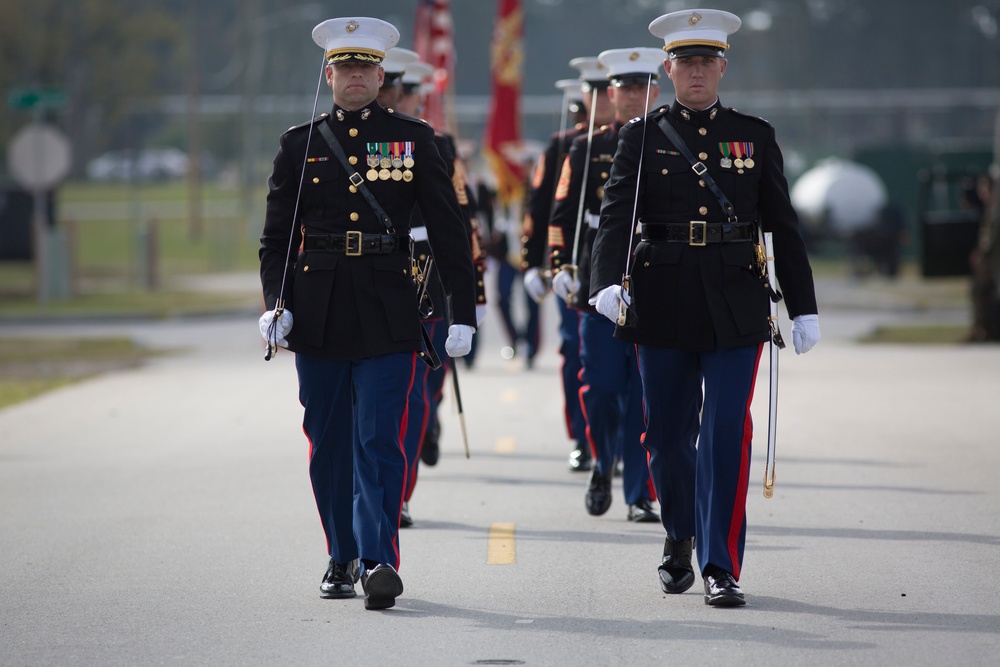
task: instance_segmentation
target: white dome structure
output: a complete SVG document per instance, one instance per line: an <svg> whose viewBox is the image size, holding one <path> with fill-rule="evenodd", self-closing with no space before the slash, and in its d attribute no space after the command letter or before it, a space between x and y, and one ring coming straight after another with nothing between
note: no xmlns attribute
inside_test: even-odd
<svg viewBox="0 0 1000 667"><path fill-rule="evenodd" d="M805 226L811 230L842 235L873 226L878 220L880 212L888 201L887 189L878 174L866 166L836 158L828 158L819 162L816 166L802 174L790 191L791 201Z"/></svg>

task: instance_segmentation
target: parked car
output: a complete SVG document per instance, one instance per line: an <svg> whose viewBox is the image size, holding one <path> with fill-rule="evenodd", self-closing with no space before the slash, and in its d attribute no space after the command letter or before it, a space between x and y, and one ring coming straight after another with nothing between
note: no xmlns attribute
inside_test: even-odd
<svg viewBox="0 0 1000 667"><path fill-rule="evenodd" d="M188 166L188 157L186 153L176 148L169 147L139 150L126 149L107 152L89 162L86 168L87 177L93 180L106 181L128 181L132 180L147 181L168 180L182 178L186 175Z"/></svg>

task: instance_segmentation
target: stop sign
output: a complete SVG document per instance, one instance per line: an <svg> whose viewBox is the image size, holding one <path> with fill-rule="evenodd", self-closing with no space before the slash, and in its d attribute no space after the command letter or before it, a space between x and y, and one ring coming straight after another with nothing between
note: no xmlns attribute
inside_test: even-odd
<svg viewBox="0 0 1000 667"><path fill-rule="evenodd" d="M32 123L19 130L11 142L8 151L8 162L9 168L16 181L24 188L31 191L40 191L50 189L60 182L68 175L71 165L71 148L68 140L62 132L52 126L40 123Z"/></svg>

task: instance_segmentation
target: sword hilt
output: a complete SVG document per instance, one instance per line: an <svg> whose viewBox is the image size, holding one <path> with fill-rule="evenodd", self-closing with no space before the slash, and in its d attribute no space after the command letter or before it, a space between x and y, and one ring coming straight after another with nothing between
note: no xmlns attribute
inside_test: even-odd
<svg viewBox="0 0 1000 667"><path fill-rule="evenodd" d="M634 324L634 315L630 318L629 304L626 303L625 298L630 298L631 286L631 279L629 275L625 275L623 279L621 287L621 295L619 301L619 308L618 317L616 322L618 326L625 327Z"/></svg>
<svg viewBox="0 0 1000 667"><path fill-rule="evenodd" d="M276 340L276 331L277 323L283 313L284 308L283 304L283 300L279 300L275 309L274 315L267 331L267 347L265 353L264 360L269 361L275 356L277 351Z"/></svg>
<svg viewBox="0 0 1000 667"><path fill-rule="evenodd" d="M567 271L571 278L571 284L576 281L578 266L574 264L563 264L560 268L559 272ZM567 304L572 303L575 299L575 293L572 289L568 292L565 300Z"/></svg>

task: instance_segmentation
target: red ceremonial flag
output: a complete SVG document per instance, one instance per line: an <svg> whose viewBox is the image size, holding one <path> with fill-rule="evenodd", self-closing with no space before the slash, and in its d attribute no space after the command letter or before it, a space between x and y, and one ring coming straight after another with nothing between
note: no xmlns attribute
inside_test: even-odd
<svg viewBox="0 0 1000 667"><path fill-rule="evenodd" d="M419 0L415 17L413 50L419 54L422 61L432 65L435 69L434 80L435 90L427 96L424 112L424 117L431 126L455 134L455 124L453 111L453 86L455 59L452 18L448 0Z"/></svg>
<svg viewBox="0 0 1000 667"><path fill-rule="evenodd" d="M523 17L520 0L499 0L497 19L495 23L491 44L492 96L490 112L485 131L484 152L490 162L496 177L498 199L505 204L519 202L523 194L523 168L519 154L521 150L521 128L520 97L522 78L523 50L522 46L523 28Z"/></svg>

